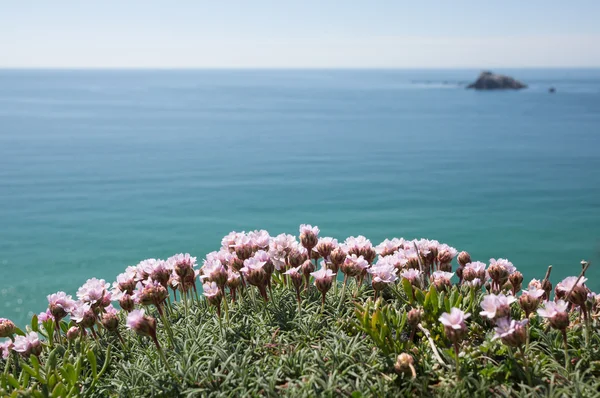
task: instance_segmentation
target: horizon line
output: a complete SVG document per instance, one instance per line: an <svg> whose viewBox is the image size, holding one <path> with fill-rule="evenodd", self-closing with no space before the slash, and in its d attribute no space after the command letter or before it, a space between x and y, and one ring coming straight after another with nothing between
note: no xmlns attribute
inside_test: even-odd
<svg viewBox="0 0 600 398"><path fill-rule="evenodd" d="M478 70L483 71L487 70L520 69L600 69L600 65L594 66L494 66L490 67L464 66L435 67L431 66L397 67L382 67L336 66L327 67L311 66L258 66L254 67L236 66L133 66L0 66L0 70L208 70L295 70L399 70Z"/></svg>

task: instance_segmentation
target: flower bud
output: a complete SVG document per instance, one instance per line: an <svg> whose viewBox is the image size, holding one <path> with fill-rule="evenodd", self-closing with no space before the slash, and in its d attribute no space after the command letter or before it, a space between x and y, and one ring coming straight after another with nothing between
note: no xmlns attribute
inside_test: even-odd
<svg viewBox="0 0 600 398"><path fill-rule="evenodd" d="M460 252L457 259L460 266L464 267L466 264L471 263L471 258L468 252L464 251Z"/></svg>
<svg viewBox="0 0 600 398"><path fill-rule="evenodd" d="M320 256L326 259L329 257L334 249L334 244L332 241L326 240L318 243L316 247L316 250Z"/></svg>
<svg viewBox="0 0 600 398"><path fill-rule="evenodd" d="M157 323L155 318L144 315L145 311L143 310L135 310L130 313L127 318L127 327L134 331L138 334L151 337L154 339L156 336L156 325Z"/></svg>
<svg viewBox="0 0 600 398"><path fill-rule="evenodd" d="M376 251L371 247L367 247L365 248L361 248L359 252L363 257L369 264L372 264L374 260L377 255Z"/></svg>
<svg viewBox="0 0 600 398"><path fill-rule="evenodd" d="M233 256L229 261L229 266L238 272L240 272L241 268L243 268L244 264L244 260L241 259L236 256Z"/></svg>
<svg viewBox="0 0 600 398"><path fill-rule="evenodd" d="M463 281L467 281L469 282L473 280L478 277L477 272L472 268L464 268L462 272Z"/></svg>
<svg viewBox="0 0 600 398"><path fill-rule="evenodd" d="M414 370L413 363L414 365L414 360L412 356L411 355L406 353L401 353L403 354L398 355L397 360L394 366L395 371L399 374L409 373L413 373L412 372L411 366Z"/></svg>
<svg viewBox="0 0 600 398"><path fill-rule="evenodd" d="M102 316L101 322L102 324L108 331L113 332L118 329L119 321L119 319L116 313L104 313Z"/></svg>
<svg viewBox="0 0 600 398"><path fill-rule="evenodd" d="M331 269L336 274L339 268L344 262L346 258L346 254L342 248L338 247L332 251L329 257L330 261L333 266Z"/></svg>
<svg viewBox="0 0 600 398"><path fill-rule="evenodd" d="M243 261L250 258L253 254L253 248L251 245L247 244L240 244L235 247L235 252L238 258Z"/></svg>
<svg viewBox="0 0 600 398"><path fill-rule="evenodd" d="M419 323L420 323L422 314L420 310L415 308L413 308L408 312L407 317L408 324L413 328L416 328Z"/></svg>
<svg viewBox="0 0 600 398"><path fill-rule="evenodd" d="M131 295L128 294L124 294L119 300L119 304L121 308L127 312L131 312L134 309L135 303Z"/></svg>
<svg viewBox="0 0 600 398"><path fill-rule="evenodd" d="M516 271L509 276L509 281L512 286L513 295L516 295L517 292L521 290L523 278L522 272Z"/></svg>
<svg viewBox="0 0 600 398"><path fill-rule="evenodd" d="M71 326L67 331L66 336L69 341L73 341L80 336L80 329L76 326Z"/></svg>
<svg viewBox="0 0 600 398"><path fill-rule="evenodd" d="M557 312L553 317L549 318L549 323L550 321L551 326L559 330L564 330L569 326L570 320L569 322L569 317L567 312Z"/></svg>
<svg viewBox="0 0 600 398"><path fill-rule="evenodd" d="M304 276L307 280L307 282L310 277L310 274L315 271L315 267L311 260L307 260L302 264L301 269Z"/></svg>
<svg viewBox="0 0 600 398"><path fill-rule="evenodd" d="M11 337L14 333L16 329L16 327L14 323L10 320L5 318L0 318L0 338Z"/></svg>
<svg viewBox="0 0 600 398"><path fill-rule="evenodd" d="M437 259L440 264L449 264L452 262L453 257L452 253L448 250L447 249L443 249L438 252ZM450 264L450 269L451 269L451 265Z"/></svg>
<svg viewBox="0 0 600 398"><path fill-rule="evenodd" d="M579 285L574 286L567 299L572 303L579 306L584 306L587 300L588 293L588 289L583 285L581 284L577 284Z"/></svg>
<svg viewBox="0 0 600 398"><path fill-rule="evenodd" d="M294 268L300 266L306 259L306 255L299 250L295 248L290 251L288 258L289 265Z"/></svg>
<svg viewBox="0 0 600 398"><path fill-rule="evenodd" d="M545 300L549 299L550 295L551 292L553 287L551 282L547 279L544 279L541 284L541 289L545 291L545 296L543 297Z"/></svg>
<svg viewBox="0 0 600 398"><path fill-rule="evenodd" d="M527 317L536 310L539 304L540 300L539 298L536 298L528 294L523 294L519 299L519 303L521 307L525 313Z"/></svg>
<svg viewBox="0 0 600 398"><path fill-rule="evenodd" d="M442 271L447 272L451 272L452 270L452 264L449 262L445 263L440 263L439 266L439 270Z"/></svg>

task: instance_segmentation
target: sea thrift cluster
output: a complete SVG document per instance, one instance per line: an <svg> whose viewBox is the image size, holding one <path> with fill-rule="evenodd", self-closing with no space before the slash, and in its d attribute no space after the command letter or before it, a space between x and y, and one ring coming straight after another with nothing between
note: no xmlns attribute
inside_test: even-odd
<svg viewBox="0 0 600 398"><path fill-rule="evenodd" d="M408 329L411 337L394 337L394 341L411 344L419 339L454 348L458 376L460 351L472 337L472 333L485 333L489 341L496 340L509 347L521 350L529 343L529 326L544 321L544 326L559 331L563 336L567 357L568 345L566 332L574 323L585 324L589 334L589 322L599 315L600 299L586 286L585 267L580 275L566 278L555 286L553 299L549 273L541 280L533 279L523 290L523 276L509 260L492 258L486 263L472 259L470 254L434 240L397 238L387 239L375 246L364 236L349 237L343 241L321 235L319 227L303 224L296 235L282 234L273 237L266 231L232 232L223 238L219 250L206 254L199 267L196 257L181 253L165 259L147 259L125 268L111 284L102 279L90 278L77 291L74 297L62 291L47 295L48 308L36 317L41 330L22 332L8 319L0 318L0 348L3 360L8 360L13 354L22 360L40 356L44 349L59 344L78 344L112 337L126 348L127 344L121 333L125 328L151 340L166 368L173 374L163 347L176 347L171 323L183 315L190 322L198 311L209 311L222 328L224 311L226 326L230 321L229 312L240 300L257 302L265 308L280 305L274 299L278 289L289 289L296 298L299 313L307 310L302 301L319 294L322 312L338 310L352 301L346 295L347 284L353 287L352 299L360 312L362 307L357 298L366 291L375 298L366 301L379 307L396 299L401 304L392 307L402 313L403 321L395 324ZM414 357L408 352L395 356L394 371L399 375L417 376ZM379 334L393 323L378 324L379 317L371 321ZM395 336L400 336L401 330L394 330ZM574 321L580 314L584 321Z"/></svg>

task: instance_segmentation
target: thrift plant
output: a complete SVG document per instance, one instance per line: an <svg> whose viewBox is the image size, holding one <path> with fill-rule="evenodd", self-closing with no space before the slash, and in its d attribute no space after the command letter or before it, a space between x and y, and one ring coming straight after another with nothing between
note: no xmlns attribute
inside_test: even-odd
<svg viewBox="0 0 600 398"><path fill-rule="evenodd" d="M220 250L208 253L199 268L196 257L180 253L165 260L147 259L125 269L112 284L100 279L90 278L73 296L61 291L48 295L48 308L34 317L24 331L8 319L0 318L0 395L44 397L106 396L123 397L154 396L432 396L597 396L600 390L600 337L598 330L600 299L586 287L588 263L583 262L581 272L558 283L552 292L551 266L542 280L534 279L523 288L523 276L508 259L490 259L489 264L472 260L470 254L433 240L387 239L375 247L363 236L351 237L340 243L331 237L320 237L320 228L301 224L298 237L286 234L271 237L267 231L233 232L223 238Z"/></svg>

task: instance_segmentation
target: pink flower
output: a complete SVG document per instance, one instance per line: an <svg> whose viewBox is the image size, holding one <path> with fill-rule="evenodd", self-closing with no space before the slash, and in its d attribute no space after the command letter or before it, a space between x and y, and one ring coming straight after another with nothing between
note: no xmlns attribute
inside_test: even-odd
<svg viewBox="0 0 600 398"><path fill-rule="evenodd" d="M208 282L203 285L203 293L206 297L209 303L217 307L217 312L220 318L220 304L222 299L222 295L221 291L215 282Z"/></svg>
<svg viewBox="0 0 600 398"><path fill-rule="evenodd" d="M37 356L41 353L42 349L41 343L39 337L37 333L32 331L24 336L16 336L14 342L13 346L13 350L19 353L24 357L28 357L33 354L33 355Z"/></svg>
<svg viewBox="0 0 600 398"><path fill-rule="evenodd" d="M372 275L373 279L373 283L382 283L387 284L394 283L398 279L396 275L396 271L395 267L382 258L374 265L367 272Z"/></svg>
<svg viewBox="0 0 600 398"><path fill-rule="evenodd" d="M322 302L324 305L325 299L325 295L332 285L333 279L335 276L331 269L326 269L323 261L320 269L309 274L315 278L314 284L318 290L322 293Z"/></svg>
<svg viewBox="0 0 600 398"><path fill-rule="evenodd" d="M377 254L370 241L364 236L361 235L357 237L348 237L345 241L341 246L344 251L349 255L362 256L367 262L369 264L374 260Z"/></svg>
<svg viewBox="0 0 600 398"><path fill-rule="evenodd" d="M562 292L567 293L574 289L575 286L583 286L587 279L586 277L581 277L578 282L578 277L574 276L571 276L564 279L556 285L556 290Z"/></svg>
<svg viewBox="0 0 600 398"><path fill-rule="evenodd" d="M506 270L509 275L516 271L516 267L509 261L507 259L503 259L501 258L497 259L491 258L490 261L490 267L494 266L498 266L504 268L502 269Z"/></svg>
<svg viewBox="0 0 600 398"><path fill-rule="evenodd" d="M433 280L442 280L448 282L449 284L452 277L453 277L454 273L442 271L434 271L431 276Z"/></svg>
<svg viewBox="0 0 600 398"><path fill-rule="evenodd" d="M551 301L547 301L543 303L543 307L537 310L537 314L545 318L552 318L562 313L567 314L568 304L565 300L559 300L555 302Z"/></svg>
<svg viewBox="0 0 600 398"><path fill-rule="evenodd" d="M219 286L223 287L227 280L227 269L223 265L221 261L217 259L209 261L207 260L201 270L202 274L200 278L202 280L206 280L215 282Z"/></svg>
<svg viewBox="0 0 600 398"><path fill-rule="evenodd" d="M470 313L465 313L457 307L452 307L450 313L444 313L440 316L439 320L445 327L457 330L466 329L465 320L470 317Z"/></svg>
<svg viewBox="0 0 600 398"><path fill-rule="evenodd" d="M87 280L85 284L80 287L77 292L77 296L80 301L86 302L92 305L99 304L103 301L105 294L109 293L110 285L105 280L96 278L92 278Z"/></svg>
<svg viewBox="0 0 600 398"><path fill-rule="evenodd" d="M261 261L259 258L255 257L251 257L244 261L244 266L241 270L242 273L247 276L253 271L258 271L263 270L264 267L267 261Z"/></svg>
<svg viewBox="0 0 600 398"><path fill-rule="evenodd" d="M71 309L75 303L71 296L62 291L58 292L47 296L49 304L49 309L54 318L59 320L65 317Z"/></svg>
<svg viewBox="0 0 600 398"><path fill-rule="evenodd" d="M233 253L236 243L244 233L240 232L232 231L222 239L221 244L222 249Z"/></svg>
<svg viewBox="0 0 600 398"><path fill-rule="evenodd" d="M312 249L318 244L318 240L319 228L315 226L315 227L306 224L302 224L299 229L300 233L300 241L303 247L307 249L309 256L309 260L312 253Z"/></svg>
<svg viewBox="0 0 600 398"><path fill-rule="evenodd" d="M42 312L38 314L38 323L42 323L50 320L54 321L54 317L50 311L50 309L48 309L44 312ZM70 310L71 312L72 307L71 305L69 312Z"/></svg>
<svg viewBox="0 0 600 398"><path fill-rule="evenodd" d="M538 289L542 289L542 283L540 280L536 279L532 279L529 284L528 287L530 288L534 287Z"/></svg>
<svg viewBox="0 0 600 398"><path fill-rule="evenodd" d="M270 237L269 233L265 230L255 230L257 231L252 231L248 233L249 238L253 241L254 247L255 245L258 249L267 250L268 250L270 242Z"/></svg>
<svg viewBox="0 0 600 398"><path fill-rule="evenodd" d="M220 292L219 288L215 282L208 282L204 284L203 285L203 293L206 297L211 298L216 296L220 294Z"/></svg>
<svg viewBox="0 0 600 398"><path fill-rule="evenodd" d="M421 275L421 271L414 269L409 269L401 272L401 277L406 279L413 284L416 282Z"/></svg>
<svg viewBox="0 0 600 398"><path fill-rule="evenodd" d="M527 334L526 327L529 319L525 319L521 321L510 320L509 318L501 318L496 321L495 333L491 340L501 339L504 344L513 347L519 347L525 343Z"/></svg>
<svg viewBox="0 0 600 398"><path fill-rule="evenodd" d="M375 250L378 255L383 256L391 255L397 251L400 247L404 245L404 239L393 238L392 240L385 239L384 241L375 247Z"/></svg>
<svg viewBox="0 0 600 398"><path fill-rule="evenodd" d="M0 344L0 349L2 354L2 358L5 359L9 358L10 352L13 348L13 343L11 340L7 340L1 343Z"/></svg>
<svg viewBox="0 0 600 398"><path fill-rule="evenodd" d="M517 300L514 296L507 296L503 294L496 295L494 294L489 294L484 297L480 305L483 310L479 314L490 319L494 319L506 317L510 316L510 305Z"/></svg>
<svg viewBox="0 0 600 398"><path fill-rule="evenodd" d="M123 273L117 275L116 280L113 284L113 291L117 290L120 292L126 292L131 294L136 285L137 275L137 268L129 265ZM139 278L140 280L144 278Z"/></svg>
<svg viewBox="0 0 600 398"><path fill-rule="evenodd" d="M140 310L134 310L129 313L127 317L126 325L129 329L134 331L139 334L152 337L156 345L158 346L156 339L156 319L145 315L145 311L142 309Z"/></svg>
<svg viewBox="0 0 600 398"><path fill-rule="evenodd" d="M455 248L450 246L446 244L441 244L437 246L438 253L437 258L440 263L441 264L445 264L449 263L455 258L458 253L458 252Z"/></svg>
<svg viewBox="0 0 600 398"><path fill-rule="evenodd" d="M451 279L454 273L442 271L434 271L430 277L431 282L438 291L441 291L451 287Z"/></svg>
<svg viewBox="0 0 600 398"><path fill-rule="evenodd" d="M330 237L322 237L324 238L319 238L318 242L314 250L318 252L321 257L328 259L328 258L333 250L338 247L338 240Z"/></svg>
<svg viewBox="0 0 600 398"><path fill-rule="evenodd" d="M287 270L284 274L289 276L297 292L297 295L299 295L299 290L302 283L303 272L302 271L302 266L297 266L299 267L294 267Z"/></svg>
<svg viewBox="0 0 600 398"><path fill-rule="evenodd" d="M299 228L300 235L307 234L312 234L316 236L319 234L320 230L317 226L312 227L314 226L307 224L301 224Z"/></svg>
<svg viewBox="0 0 600 398"><path fill-rule="evenodd" d="M322 267L318 270L309 274L315 278L315 284L316 284L318 280L330 279L333 278L335 274L329 269L325 268L322 262Z"/></svg>
<svg viewBox="0 0 600 398"><path fill-rule="evenodd" d="M74 306L73 306L70 314L73 321L79 324L83 327L91 327L95 324L96 316L90 304L86 302L79 302Z"/></svg>
<svg viewBox="0 0 600 398"><path fill-rule="evenodd" d="M363 271L369 267L369 264L362 255L358 256L355 254L347 255L347 256L344 262L341 267L341 271L347 275L353 277L359 276Z"/></svg>
<svg viewBox="0 0 600 398"><path fill-rule="evenodd" d="M544 302L543 307L538 309L537 312L541 317L547 318L551 326L559 330L564 330L570 325L569 316L567 311L568 307L568 303L563 300L558 300L554 302L550 301Z"/></svg>
<svg viewBox="0 0 600 398"><path fill-rule="evenodd" d="M483 286L483 282L479 278L475 278L470 281L466 281L463 283L464 285L472 288L477 289L481 288Z"/></svg>
<svg viewBox="0 0 600 398"><path fill-rule="evenodd" d="M477 261L471 262L466 264L463 271L463 279L467 281L477 278L483 281L483 280L487 279L486 274L486 264L482 262Z"/></svg>
<svg viewBox="0 0 600 398"><path fill-rule="evenodd" d="M530 283L528 291L527 289L522 291L522 295L526 295L534 299L538 299L542 297L543 296L545 292L540 288L536 288L534 285L533 287Z"/></svg>

